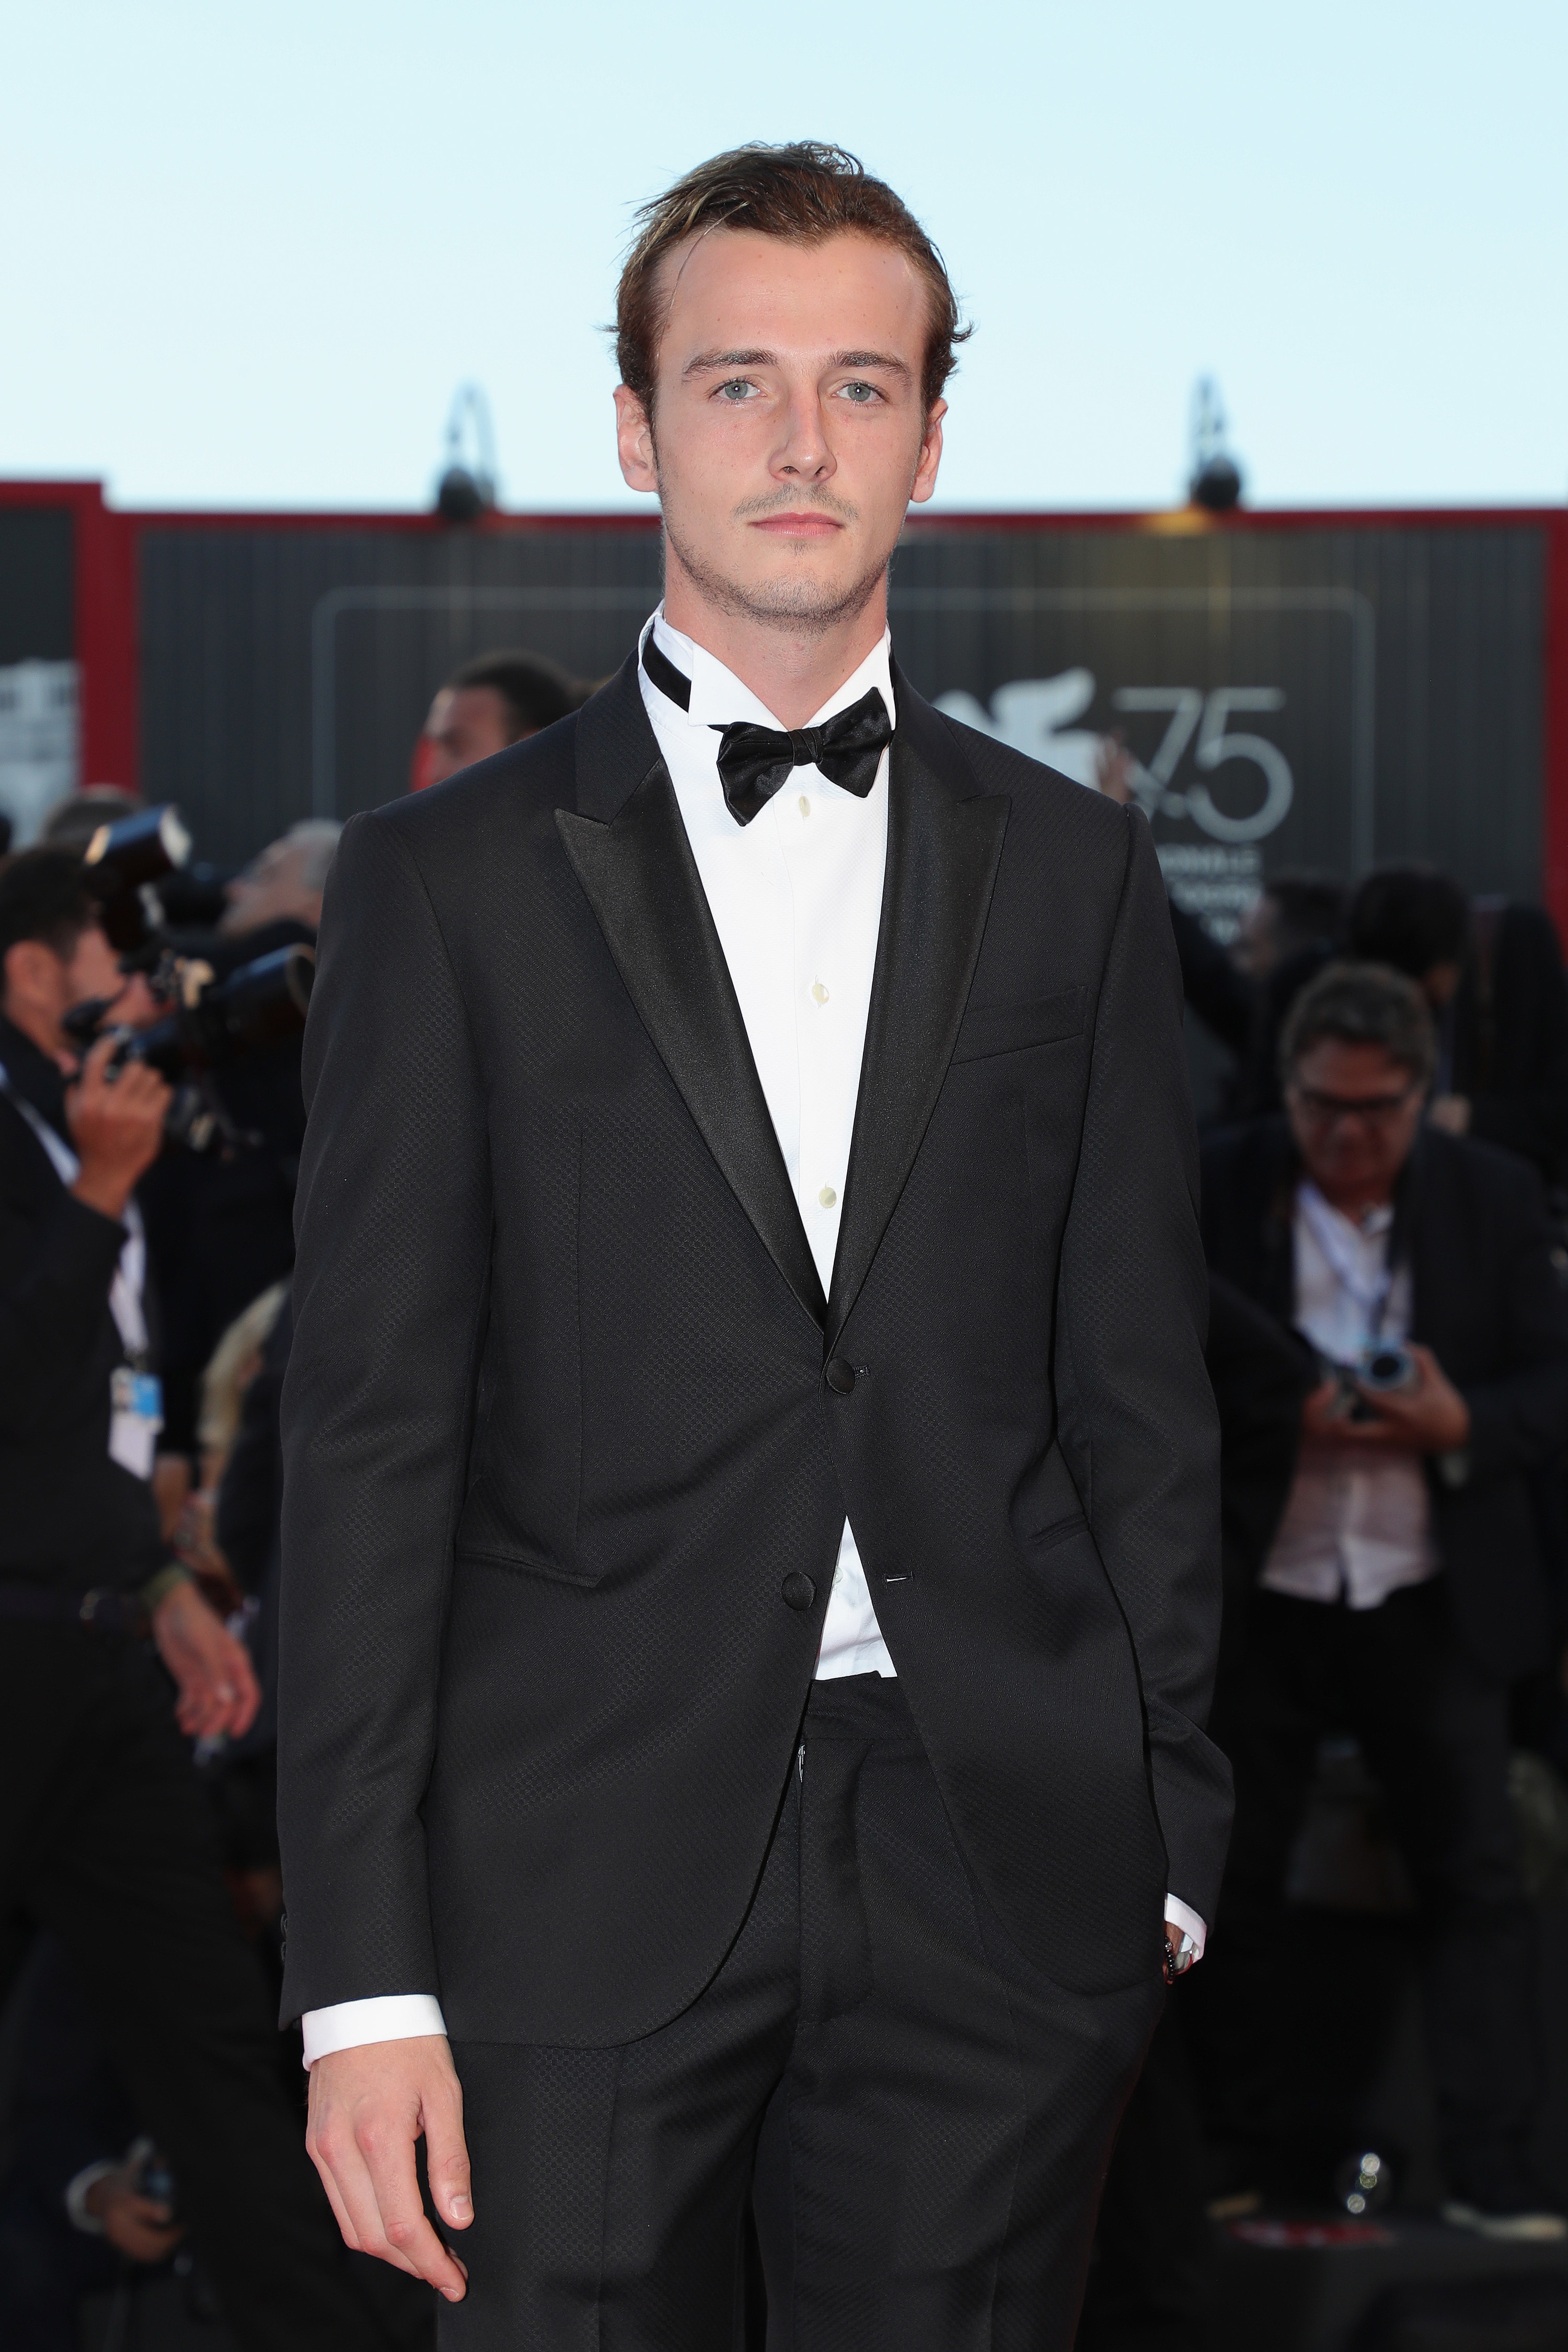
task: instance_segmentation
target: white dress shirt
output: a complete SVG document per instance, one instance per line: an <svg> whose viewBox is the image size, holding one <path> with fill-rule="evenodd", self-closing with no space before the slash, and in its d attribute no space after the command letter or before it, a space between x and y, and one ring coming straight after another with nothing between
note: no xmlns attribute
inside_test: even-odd
<svg viewBox="0 0 1568 2352"><path fill-rule="evenodd" d="M747 825L737 824L725 801L717 766L720 730L736 720L778 729L782 723L725 665L667 623L661 608L649 624L659 649L692 684L685 711L638 671L646 708L667 767L734 987L760 1081L825 1293L830 1288L852 1139L879 928L888 835L888 751L864 799L838 788L812 765L800 767ZM848 1520L842 1530L816 1672L819 1680L868 1673L895 1677ZM433 1996L406 1996L308 2012L304 2020L306 2064L327 2051L373 2040L444 2031ZM806 724L821 724L875 688L897 724L888 634ZM1203 1947L1205 1922L1173 1897L1165 1916Z"/></svg>
<svg viewBox="0 0 1568 2352"><path fill-rule="evenodd" d="M1378 1607L1394 1591L1426 1580L1437 1572L1425 1471L1418 1456L1402 1450L1371 1449L1356 1440L1305 1435L1286 1509L1261 1575L1264 1587L1293 1597L1363 1610ZM1297 1324L1326 1359L1354 1365L1370 1339L1402 1343L1409 1332L1413 1297L1408 1266L1389 1274L1387 1256L1394 1211L1385 1205L1354 1223L1332 1207L1309 1181L1298 1190L1293 1228Z"/></svg>

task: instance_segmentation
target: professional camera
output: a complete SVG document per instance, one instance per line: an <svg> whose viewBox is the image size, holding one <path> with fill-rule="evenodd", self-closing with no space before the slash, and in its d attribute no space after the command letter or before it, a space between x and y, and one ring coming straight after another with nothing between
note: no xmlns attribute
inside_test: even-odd
<svg viewBox="0 0 1568 2352"><path fill-rule="evenodd" d="M1369 1342L1354 1364L1345 1365L1328 1359L1321 1359L1321 1377L1334 1381L1337 1391L1330 1412L1330 1418L1363 1423L1376 1417L1364 1391L1390 1394L1411 1392L1419 1386L1420 1373L1415 1360L1407 1349L1395 1341Z"/></svg>
<svg viewBox="0 0 1568 2352"><path fill-rule="evenodd" d="M302 1034L314 977L315 951L305 944L291 944L261 955L218 980L209 964L198 959L161 957L151 983L169 1007L160 1019L140 1032L105 1025L110 1001L93 999L72 1009L63 1024L75 1044L84 1051L106 1033L121 1040L110 1066L139 1060L160 1072L175 1090L164 1127L168 1140L201 1151L220 1141L234 1147L249 1139L234 1127L211 1083L211 1074L248 1053L282 1044Z"/></svg>
<svg viewBox="0 0 1568 2352"><path fill-rule="evenodd" d="M163 804L100 826L89 841L83 858L83 878L99 908L104 932L127 968L152 969L162 954L166 919L157 885L186 867L192 845L191 836L174 804Z"/></svg>
<svg viewBox="0 0 1568 2352"><path fill-rule="evenodd" d="M99 827L84 853L82 876L123 970L144 972L154 994L168 1009L142 1031L114 1030L120 1040L111 1068L134 1059L157 1069L175 1091L164 1126L169 1141L203 1152L217 1142L230 1149L257 1140L237 1129L212 1082L212 1074L249 1053L283 1044L302 1033L314 974L314 950L302 943L283 947L247 962L220 979L205 960L176 953L168 935L165 893L186 881L192 839L174 804L163 804ZM83 1052L106 1033L109 1000L94 1000L73 1008L63 1025Z"/></svg>

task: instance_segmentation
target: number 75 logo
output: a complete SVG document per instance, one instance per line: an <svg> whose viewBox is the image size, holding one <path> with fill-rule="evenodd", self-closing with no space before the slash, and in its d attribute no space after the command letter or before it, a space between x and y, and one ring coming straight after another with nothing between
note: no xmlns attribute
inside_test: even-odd
<svg viewBox="0 0 1568 2352"><path fill-rule="evenodd" d="M1266 713L1284 707L1285 694L1276 688L1220 687L1205 695L1194 688L1127 687L1112 694L1113 708L1128 713L1169 711L1170 717L1160 743L1147 767L1134 760L1130 779L1134 793L1150 815L1187 816L1214 839L1234 843L1256 841L1272 833L1286 817L1293 799L1293 777L1288 760L1276 744L1257 733L1230 730L1232 713ZM1251 761L1261 772L1263 790L1261 803L1246 815L1231 815L1216 806L1206 782L1194 782L1183 792L1173 789L1173 780L1195 731L1194 767L1205 776L1230 761Z"/></svg>
<svg viewBox="0 0 1568 2352"><path fill-rule="evenodd" d="M1257 842L1279 828L1293 803L1293 777L1286 755L1266 736L1231 729L1233 715L1277 711L1285 705L1283 690L1261 687L1221 687L1205 693L1194 687L1128 687L1113 691L1112 706L1120 714L1168 713L1168 723L1149 762L1131 759L1128 781L1146 815L1189 819L1215 840L1230 843ZM1097 732L1073 726L1095 699L1095 677L1087 668L1076 667L1050 678L1011 682L994 690L989 712L971 693L954 690L938 697L937 707L949 715L1089 786L1095 785L1104 742ZM1228 762L1250 762L1261 779L1261 798L1249 813L1237 816L1216 805L1206 779ZM1190 747L1199 779L1178 790L1173 782Z"/></svg>

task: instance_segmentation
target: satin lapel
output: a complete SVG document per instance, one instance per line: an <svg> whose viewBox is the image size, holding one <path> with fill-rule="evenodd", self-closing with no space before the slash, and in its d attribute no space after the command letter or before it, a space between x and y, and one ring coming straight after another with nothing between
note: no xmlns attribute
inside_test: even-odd
<svg viewBox="0 0 1568 2352"><path fill-rule="evenodd" d="M973 781L931 711L900 683L898 727L890 751L888 864L870 1008L841 1225L832 1277L826 1326L831 1347L851 1310L913 1164L948 1067L978 959L1010 805L1005 796L976 797Z"/></svg>
<svg viewBox="0 0 1568 2352"><path fill-rule="evenodd" d="M820 1328L826 1313L823 1292L748 1042L741 1010L668 775L643 715L653 762L609 822L558 808L555 822L568 856L640 1017L721 1171L799 1302ZM601 804L615 789L602 777L595 784Z"/></svg>

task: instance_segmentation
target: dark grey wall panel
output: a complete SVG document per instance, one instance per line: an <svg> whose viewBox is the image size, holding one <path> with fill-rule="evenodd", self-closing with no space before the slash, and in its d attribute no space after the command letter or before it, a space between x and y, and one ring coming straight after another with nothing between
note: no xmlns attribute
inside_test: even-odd
<svg viewBox="0 0 1568 2352"><path fill-rule="evenodd" d="M1542 833L1544 533L1536 524L1269 527L1266 521L1210 532L914 525L894 567L892 606L898 657L920 688L1057 763L1087 774L1098 734L1121 730L1174 887L1225 931L1264 872L1303 864L1349 873L1399 856L1446 864L1474 891L1538 894ZM468 532L344 527L148 525L140 535L144 790L183 803L208 856L236 860L313 808L343 815L405 790L412 744L433 691L459 660L496 644L528 643L594 677L615 667L658 593L658 537L632 527Z"/></svg>
<svg viewBox="0 0 1568 2352"><path fill-rule="evenodd" d="M69 660L75 656L73 598L73 520L69 511L59 508L17 507L0 509L0 667L30 659Z"/></svg>

